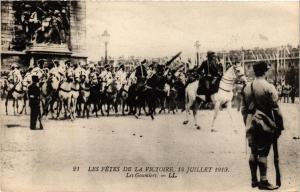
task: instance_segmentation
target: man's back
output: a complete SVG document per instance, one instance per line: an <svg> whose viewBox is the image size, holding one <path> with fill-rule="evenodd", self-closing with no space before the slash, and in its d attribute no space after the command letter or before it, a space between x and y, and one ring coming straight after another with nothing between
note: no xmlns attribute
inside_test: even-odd
<svg viewBox="0 0 300 192"><path fill-rule="evenodd" d="M35 84L31 84L28 88L29 104L31 107L36 106L40 105L39 104L40 91L39 87Z"/></svg>
<svg viewBox="0 0 300 192"><path fill-rule="evenodd" d="M260 78L258 78L253 81L253 82L248 84L244 89L245 102L249 105L250 103L254 101L252 96L251 85L253 86L253 93L255 96L255 103L256 107L265 113L270 117L272 118L271 110L278 107L277 101L278 99L278 94L275 87L264 79Z"/></svg>

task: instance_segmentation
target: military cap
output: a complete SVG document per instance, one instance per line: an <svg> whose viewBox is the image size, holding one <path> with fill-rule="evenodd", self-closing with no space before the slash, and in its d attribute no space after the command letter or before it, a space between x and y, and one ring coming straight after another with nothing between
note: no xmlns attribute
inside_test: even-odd
<svg viewBox="0 0 300 192"><path fill-rule="evenodd" d="M44 64L45 61L43 59L39 59L41 60L38 60L38 64Z"/></svg>
<svg viewBox="0 0 300 192"><path fill-rule="evenodd" d="M253 65L253 68L254 72L258 72L259 71L264 72L269 71L267 70L271 67L264 61L260 61L256 63Z"/></svg>
<svg viewBox="0 0 300 192"><path fill-rule="evenodd" d="M54 10L54 14L57 15L61 12L58 10Z"/></svg>
<svg viewBox="0 0 300 192"><path fill-rule="evenodd" d="M140 63L142 64L146 63L146 59L145 59Z"/></svg>
<svg viewBox="0 0 300 192"><path fill-rule="evenodd" d="M13 64L12 63L11 68L17 68L19 66L17 64Z"/></svg>
<svg viewBox="0 0 300 192"><path fill-rule="evenodd" d="M208 51L207 53L207 57L211 58L211 57L215 56L215 52L211 51Z"/></svg>
<svg viewBox="0 0 300 192"><path fill-rule="evenodd" d="M153 68L155 64L154 62L152 63L147 67L152 68Z"/></svg>
<svg viewBox="0 0 300 192"><path fill-rule="evenodd" d="M158 69L156 70L163 70L164 66L165 65L162 65L158 64L156 68Z"/></svg>
<svg viewBox="0 0 300 192"><path fill-rule="evenodd" d="M105 69L110 68L110 65L108 64L107 63L104 67Z"/></svg>
<svg viewBox="0 0 300 192"><path fill-rule="evenodd" d="M123 64L121 64L118 69L124 68L126 66Z"/></svg>
<svg viewBox="0 0 300 192"><path fill-rule="evenodd" d="M39 82L39 79L37 75L32 75L32 81L36 83Z"/></svg>

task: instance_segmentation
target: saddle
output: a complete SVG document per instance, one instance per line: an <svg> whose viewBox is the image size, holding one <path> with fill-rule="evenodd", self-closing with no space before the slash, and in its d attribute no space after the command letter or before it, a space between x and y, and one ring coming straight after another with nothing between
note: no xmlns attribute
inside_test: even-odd
<svg viewBox="0 0 300 192"><path fill-rule="evenodd" d="M218 90L219 85L220 81L220 78L211 76L203 76L203 77L199 79L199 83L197 91L198 96L199 95L207 95L207 94L211 95L217 92Z"/></svg>

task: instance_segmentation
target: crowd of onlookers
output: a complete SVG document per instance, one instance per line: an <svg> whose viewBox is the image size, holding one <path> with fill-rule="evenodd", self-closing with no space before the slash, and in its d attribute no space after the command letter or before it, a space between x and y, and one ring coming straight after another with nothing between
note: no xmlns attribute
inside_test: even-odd
<svg viewBox="0 0 300 192"><path fill-rule="evenodd" d="M290 85L287 83L283 82L282 84L278 84L276 87L279 95L279 101L286 103L295 103L295 97L297 97L299 93L298 87L297 87L294 85Z"/></svg>

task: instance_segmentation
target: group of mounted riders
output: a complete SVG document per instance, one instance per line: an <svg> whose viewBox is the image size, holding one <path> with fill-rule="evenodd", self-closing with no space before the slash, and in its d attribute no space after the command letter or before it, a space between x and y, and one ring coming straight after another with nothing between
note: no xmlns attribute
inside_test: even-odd
<svg viewBox="0 0 300 192"><path fill-rule="evenodd" d="M60 115L62 108L64 108L65 117L69 117L73 119L77 116L89 116L91 112L98 116L98 111L103 115L108 115L113 109L117 114L120 107L124 116L126 111L129 115L134 115L138 118L141 113L141 109L153 119L156 112L156 108L160 107L159 113L166 110L166 107L174 113L179 108L184 109L185 105L185 88L190 83L199 79L198 94L205 95L205 103L212 104L211 95L218 91L219 87L219 83L223 74L223 68L219 59L214 52L207 52L207 59L201 65L190 68L191 62L183 62L177 66L171 65L174 60L179 57L181 53L177 54L166 63L151 62L144 60L138 63L137 67L133 71L126 72L124 64L119 63L119 67L116 72L112 72L112 66L107 64L103 68L87 67L83 67L77 63L72 63L68 59L64 64L57 61L51 62L46 68L44 60L40 60L31 67L30 66L23 78L16 64L11 66L11 70L8 76L6 88L8 92L6 103L6 107L8 102L8 98L12 97L14 102L14 114L15 112L15 101L18 114L18 100L23 100L24 102L21 114L26 108L26 96L27 88L31 83L31 75L38 76L41 93L42 114L47 116L50 111L53 117L55 112L57 119Z"/></svg>

